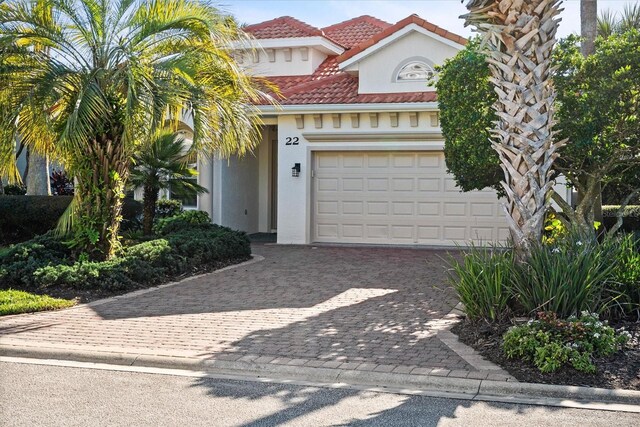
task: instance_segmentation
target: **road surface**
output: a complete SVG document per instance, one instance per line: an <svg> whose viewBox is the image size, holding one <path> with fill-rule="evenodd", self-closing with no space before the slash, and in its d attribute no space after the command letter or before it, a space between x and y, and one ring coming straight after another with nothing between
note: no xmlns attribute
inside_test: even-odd
<svg viewBox="0 0 640 427"><path fill-rule="evenodd" d="M338 425L361 426L574 426L635 426L640 425L640 414L481 402L346 389L340 389L183 376L0 362L0 426L277 426L313 426Z"/></svg>

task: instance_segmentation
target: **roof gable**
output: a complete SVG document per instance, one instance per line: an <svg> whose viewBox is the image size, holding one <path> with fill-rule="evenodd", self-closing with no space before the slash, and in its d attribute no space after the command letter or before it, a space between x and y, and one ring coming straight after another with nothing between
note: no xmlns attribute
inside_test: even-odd
<svg viewBox="0 0 640 427"><path fill-rule="evenodd" d="M353 58L366 52L369 54L385 46L379 42L398 34L409 25L414 25L424 30L434 36L448 42L463 46L467 44L467 39L443 29L421 18L414 14L402 20L378 33L361 43L338 56L337 61L341 63L347 62L351 63L355 60L348 61Z"/></svg>

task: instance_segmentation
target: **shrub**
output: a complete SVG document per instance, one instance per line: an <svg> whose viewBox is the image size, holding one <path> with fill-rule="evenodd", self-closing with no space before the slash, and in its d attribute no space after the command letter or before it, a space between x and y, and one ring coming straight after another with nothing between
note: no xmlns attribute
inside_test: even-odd
<svg viewBox="0 0 640 427"><path fill-rule="evenodd" d="M514 259L513 251L496 248L489 249L472 246L469 250L464 253L462 262L452 259L449 274L449 282L456 291L460 300L464 305L467 316L472 320L484 319L493 321L500 320L506 316L509 311L509 302L512 297L511 283L513 275Z"/></svg>
<svg viewBox="0 0 640 427"><path fill-rule="evenodd" d="M583 236L578 232L570 232L554 245L537 245L532 248L530 257L526 262L516 265L513 285L517 301L527 313L534 313L538 311L547 311L554 312L564 318L586 310L600 312L607 308L606 289L607 280L612 276L616 264L614 257L619 245L618 238L605 238L600 243L595 239Z"/></svg>
<svg viewBox="0 0 640 427"><path fill-rule="evenodd" d="M154 227L154 233L160 235L164 235L185 229L189 229L192 225L205 224L210 224L211 220L208 214L205 211L189 210L181 213L175 216L158 220Z"/></svg>
<svg viewBox="0 0 640 427"><path fill-rule="evenodd" d="M83 257L74 263L67 247L50 235L42 236L28 242L14 246L6 253L0 256L0 283L7 287L42 289L52 286L59 286L75 288L99 288L109 290L133 289L148 284L156 283L166 278L193 271L211 268L220 263L248 259L251 252L249 239L245 233L208 223L207 224L183 225L182 229L161 238L141 243L125 248L119 257L107 261L97 262L89 261Z"/></svg>
<svg viewBox="0 0 640 427"><path fill-rule="evenodd" d="M73 196L0 196L0 244L6 244L24 241L45 233L55 228L59 219L67 208ZM141 203L125 197L122 214L125 222L132 221L143 212Z"/></svg>
<svg viewBox="0 0 640 427"><path fill-rule="evenodd" d="M13 184L9 184L9 185L4 186L3 190L5 195L26 195L27 190L25 186Z"/></svg>
<svg viewBox="0 0 640 427"><path fill-rule="evenodd" d="M74 185L73 180L69 178L64 170L54 170L50 177L51 189L52 195L60 196L65 195L74 195Z"/></svg>
<svg viewBox="0 0 640 427"><path fill-rule="evenodd" d="M162 198L164 199L160 199L156 202L155 219L167 218L176 216L183 212L182 202L179 200Z"/></svg>
<svg viewBox="0 0 640 427"><path fill-rule="evenodd" d="M0 255L0 283L6 286L16 286L30 288L34 288L38 286L34 274L39 269L48 266L54 266L59 267L70 263L70 249L51 233L47 233L32 240L11 247Z"/></svg>
<svg viewBox="0 0 640 427"><path fill-rule="evenodd" d="M593 373L597 370L593 362L593 356L610 356L627 343L630 337L629 333L622 330L618 333L604 322L599 321L597 314L584 312L579 317L573 316L566 320L560 320L555 313L539 313L538 320L531 320L525 325L513 327L503 335L503 349L508 358L521 358L532 362L542 372L553 372L564 366L569 364L579 371Z"/></svg>
<svg viewBox="0 0 640 427"><path fill-rule="evenodd" d="M615 263L615 268L613 269L612 276L608 281L607 291L612 302L608 313L610 318L616 318L634 317L640 320L640 237L629 234L618 237L618 244L614 255Z"/></svg>

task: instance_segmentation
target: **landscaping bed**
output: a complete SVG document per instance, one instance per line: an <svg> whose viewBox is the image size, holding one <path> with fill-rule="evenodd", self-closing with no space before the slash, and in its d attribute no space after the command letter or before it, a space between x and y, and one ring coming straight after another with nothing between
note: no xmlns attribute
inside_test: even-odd
<svg viewBox="0 0 640 427"><path fill-rule="evenodd" d="M533 363L517 358L507 358L503 348L503 335L511 325L510 323L495 323L462 321L452 328L452 332L459 336L460 341L473 348L489 360L506 370L519 381L537 383L623 389L640 390L640 324L636 322L624 322L614 325L616 329L623 327L632 334L624 352L620 351L609 357L596 357L593 361L597 368L596 372L592 374L579 371L568 365L550 373L542 373Z"/></svg>
<svg viewBox="0 0 640 427"><path fill-rule="evenodd" d="M189 211L172 217L159 220L154 230L154 236L138 237L127 239L117 257L107 260L89 259L85 253L74 252L63 240L50 233L35 238L29 241L9 247L0 256L0 290L21 290L34 294L85 302L155 286L194 275L211 271L250 259L251 251L249 237L244 233L213 224L205 212Z"/></svg>

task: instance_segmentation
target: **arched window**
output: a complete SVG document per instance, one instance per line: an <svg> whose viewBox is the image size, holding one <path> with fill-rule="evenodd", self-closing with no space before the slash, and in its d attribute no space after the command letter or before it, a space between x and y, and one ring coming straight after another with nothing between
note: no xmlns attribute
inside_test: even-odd
<svg viewBox="0 0 640 427"><path fill-rule="evenodd" d="M400 82L405 81L428 80L434 76L434 71L432 67L425 63L421 61L411 61L401 67L396 76L396 81Z"/></svg>

